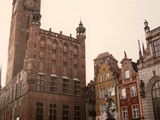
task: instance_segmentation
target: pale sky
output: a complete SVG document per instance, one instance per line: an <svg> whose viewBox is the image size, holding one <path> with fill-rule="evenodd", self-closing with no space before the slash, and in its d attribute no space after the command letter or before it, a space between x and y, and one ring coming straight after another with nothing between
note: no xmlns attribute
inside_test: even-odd
<svg viewBox="0 0 160 120"><path fill-rule="evenodd" d="M147 20L151 29L153 29L160 26L160 0L42 0L41 13L42 17L41 22L41 28L48 30L52 27L52 31L58 33L61 31L66 35L72 34L72 36L76 37L76 30L75 30L79 23L81 18L83 24L86 28L86 75L87 75L86 79L87 83L94 78L94 66L93 61L97 56L99 54L107 51L113 55L119 62L120 67L120 62L124 56L124 50L125 50L129 58L136 62L138 58L138 38L142 42L146 43L144 35L144 20ZM0 9L0 64L2 64L3 70L2 74L3 86L5 81L6 71L7 55L9 35L11 16L12 4L12 0L1 0Z"/></svg>

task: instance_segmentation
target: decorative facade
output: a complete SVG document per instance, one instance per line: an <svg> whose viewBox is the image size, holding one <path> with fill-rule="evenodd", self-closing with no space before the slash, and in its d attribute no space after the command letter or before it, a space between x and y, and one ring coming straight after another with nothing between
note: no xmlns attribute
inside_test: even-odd
<svg viewBox="0 0 160 120"><path fill-rule="evenodd" d="M2 120L20 119L23 120L86 120L86 100L85 95L81 89L81 87L86 85L85 62L85 39L86 37L85 32L86 30L81 21L76 30L77 34L76 38L73 38L70 34L70 36L63 35L63 32L58 33L52 32L52 29L44 30L40 28L41 23L40 22L41 16L40 12L40 8L41 0L13 0L13 7L11 23L11 27L8 52L8 63L6 83L5 87L1 91L1 99L0 104L1 114Z"/></svg>
<svg viewBox="0 0 160 120"><path fill-rule="evenodd" d="M118 109L119 113L119 120L131 119L135 119L140 120L142 118L141 103L140 92L139 87L138 72L137 63L133 62L132 60L128 58L126 52L125 53L125 57L122 59L121 64L121 74L120 74L118 87L119 105Z"/></svg>
<svg viewBox="0 0 160 120"><path fill-rule="evenodd" d="M146 39L146 46L145 48L143 44L142 47L143 51L142 51L139 43L139 51L138 68L138 72L140 83L141 93L142 103L142 107L143 115L145 120L159 120L160 118L160 91L159 93L160 89L160 27L158 27L152 30L151 31L147 21L144 22L145 27L144 27Z"/></svg>
<svg viewBox="0 0 160 120"><path fill-rule="evenodd" d="M107 52L100 54L94 60L94 74L96 95L95 97L96 101L96 118L99 119L106 119L107 117L106 111L107 113L106 101L105 97L106 95L110 97L111 97L115 104L117 103L116 98L116 82L113 75L116 73L117 74L119 74L120 70L118 67L117 62L117 61L112 55ZM116 110L116 106L114 104L114 106Z"/></svg>

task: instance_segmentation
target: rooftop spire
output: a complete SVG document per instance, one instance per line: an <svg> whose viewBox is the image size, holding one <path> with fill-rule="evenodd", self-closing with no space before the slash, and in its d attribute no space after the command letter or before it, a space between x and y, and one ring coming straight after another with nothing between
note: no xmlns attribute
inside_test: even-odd
<svg viewBox="0 0 160 120"><path fill-rule="evenodd" d="M127 55L125 50L124 53L124 57L127 58Z"/></svg>
<svg viewBox="0 0 160 120"><path fill-rule="evenodd" d="M149 28L147 20L145 20L144 25L145 27L144 28L146 32L150 31L150 28Z"/></svg>
<svg viewBox="0 0 160 120"><path fill-rule="evenodd" d="M138 39L139 51L139 59L142 59L142 54L141 50L140 41Z"/></svg>
<svg viewBox="0 0 160 120"><path fill-rule="evenodd" d="M146 51L144 47L144 43L142 41L142 43L143 55L147 54L146 53Z"/></svg>

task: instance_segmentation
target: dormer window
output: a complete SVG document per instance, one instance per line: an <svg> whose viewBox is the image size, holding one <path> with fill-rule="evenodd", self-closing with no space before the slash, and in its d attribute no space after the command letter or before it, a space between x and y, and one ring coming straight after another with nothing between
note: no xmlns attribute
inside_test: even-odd
<svg viewBox="0 0 160 120"><path fill-rule="evenodd" d="M130 77L129 70L126 70L125 73L125 79L128 79Z"/></svg>

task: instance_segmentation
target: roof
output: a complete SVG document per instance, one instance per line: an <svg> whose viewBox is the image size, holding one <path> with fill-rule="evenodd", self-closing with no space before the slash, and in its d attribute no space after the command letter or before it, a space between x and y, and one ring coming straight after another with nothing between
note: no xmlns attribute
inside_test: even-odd
<svg viewBox="0 0 160 120"><path fill-rule="evenodd" d="M135 72L138 72L137 63L133 62L131 62L132 64L132 66Z"/></svg>
<svg viewBox="0 0 160 120"><path fill-rule="evenodd" d="M100 54L94 59L94 61L100 59L104 58L109 57L117 61L112 55L112 54L107 53L109 52L105 52Z"/></svg>

